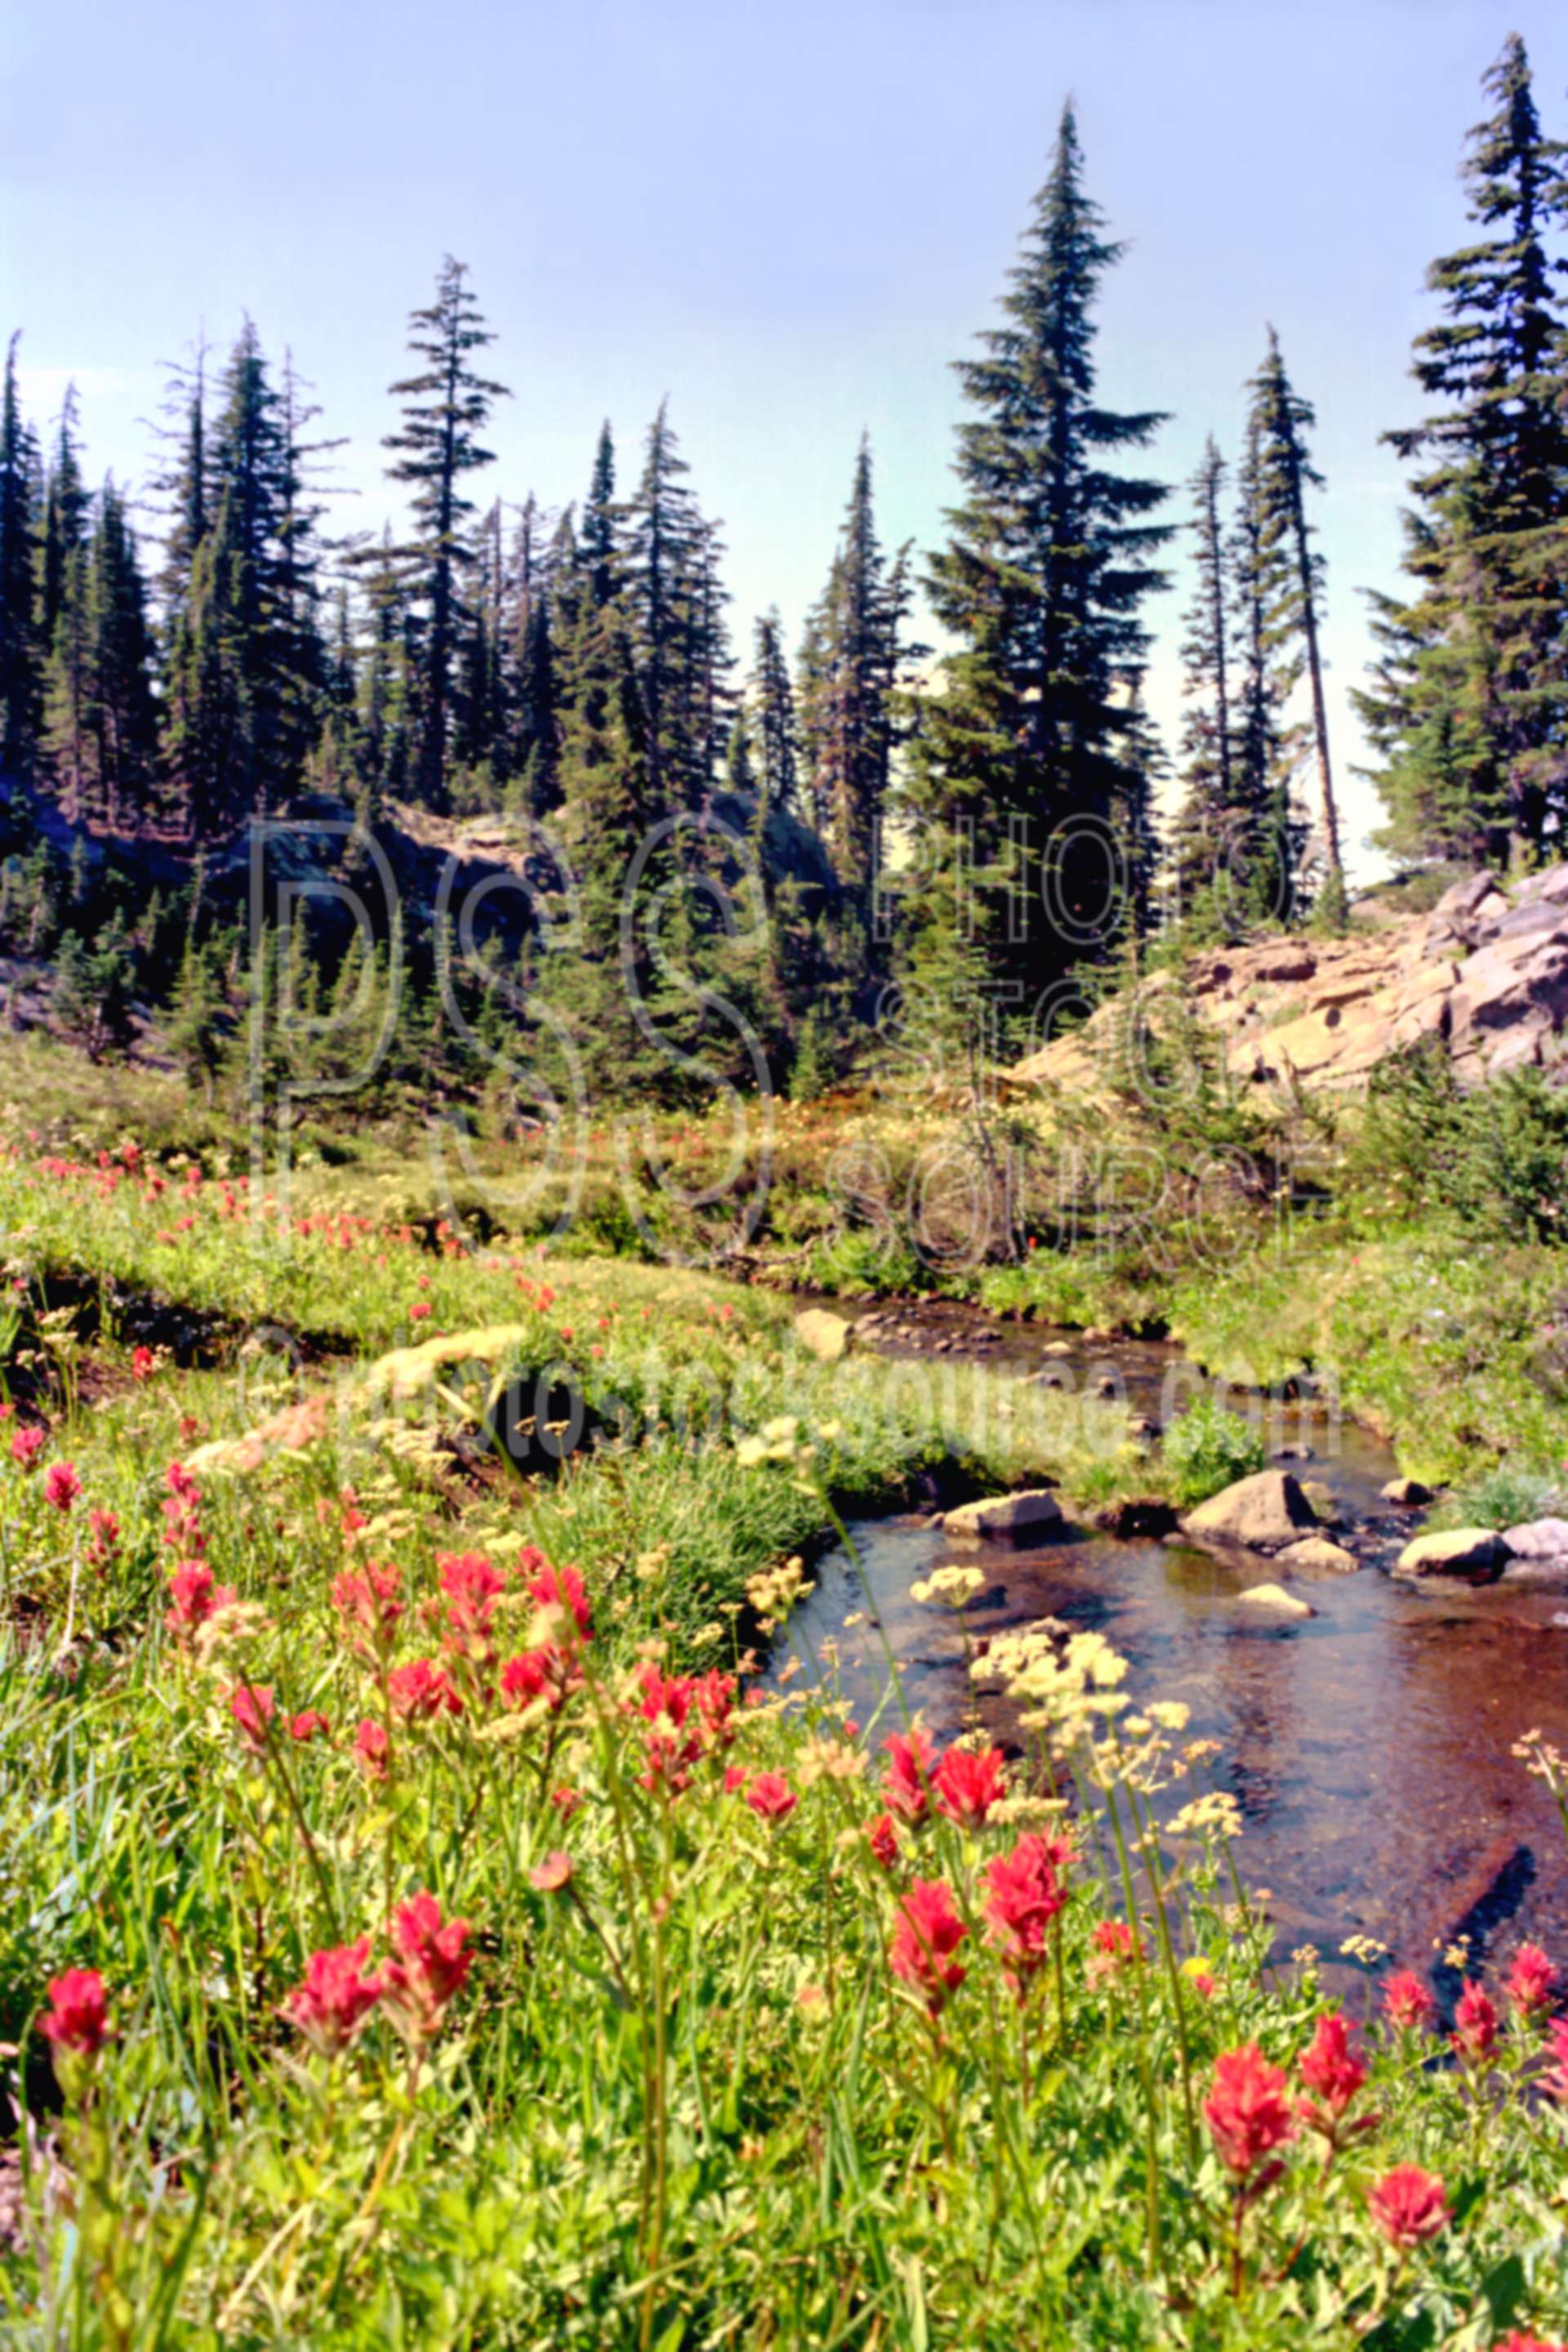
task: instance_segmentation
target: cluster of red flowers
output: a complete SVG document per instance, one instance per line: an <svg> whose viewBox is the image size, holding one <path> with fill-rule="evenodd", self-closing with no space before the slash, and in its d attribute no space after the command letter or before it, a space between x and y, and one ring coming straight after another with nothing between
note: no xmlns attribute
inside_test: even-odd
<svg viewBox="0 0 1568 2352"><path fill-rule="evenodd" d="M237 1602L237 1595L233 1588L218 1586L212 1570L203 1560L193 1559L182 1563L172 1571L169 1584L171 1604L165 1614L165 1625L176 1638L184 1639Z"/></svg>
<svg viewBox="0 0 1568 2352"><path fill-rule="evenodd" d="M44 1489L47 1502L63 1515L68 1514L82 1492L81 1482L73 1463L62 1460L51 1464L45 1475Z"/></svg>
<svg viewBox="0 0 1568 2352"><path fill-rule="evenodd" d="M47 1433L40 1426L18 1427L13 1434L10 1450L13 1460L24 1470L31 1470L47 1442Z"/></svg>
<svg viewBox="0 0 1568 2352"><path fill-rule="evenodd" d="M320 1950L310 1956L303 1982L283 2003L283 2013L323 2055L335 2055L350 2044L368 2014L380 2004L401 2032L415 2046L423 2046L438 2034L451 2003L466 1981L472 1962L468 1922L460 1918L444 1922L437 1898L422 1892L395 1909L390 1937L396 1956L378 1975L365 1973L371 1941L368 1935L347 1946Z"/></svg>
<svg viewBox="0 0 1568 2352"><path fill-rule="evenodd" d="M628 1705L649 1727L645 1738L645 1768L638 1780L643 1788L674 1797L689 1786L692 1768L705 1756L717 1754L731 1746L736 1733L731 1716L736 1694L736 1678L713 1669L701 1675L665 1675L655 1664L645 1664L638 1678L638 1694Z"/></svg>
<svg viewBox="0 0 1568 2352"><path fill-rule="evenodd" d="M986 1864L987 1896L984 1906L988 1939L1000 1952L1004 1970L1021 2001L1026 1997L1029 1984L1047 1956L1047 1930L1068 1899L1058 1877L1058 1865L1068 1857L1063 1843L1029 1832L1020 1837L1011 1854L995 1856Z"/></svg>
<svg viewBox="0 0 1568 2352"><path fill-rule="evenodd" d="M1500 2020L1497 2008L1479 1984L1467 1979L1455 2011L1455 2030L1449 2040L1456 2053L1476 2065L1489 2064L1495 2054Z"/></svg>
<svg viewBox="0 0 1568 2352"><path fill-rule="evenodd" d="M952 1887L941 1880L915 1880L899 1905L890 1955L892 1972L920 1993L932 2020L940 2015L949 1995L963 1982L968 1970L951 1957L970 1932L956 1912Z"/></svg>
<svg viewBox="0 0 1568 2352"><path fill-rule="evenodd" d="M1305 2119L1337 2146L1345 2133L1347 2112L1366 2081L1366 2065L1350 2050L1348 2030L1342 2016L1321 2017L1311 2043L1298 2061L1298 2072L1310 2096L1292 2105L1286 2070L1268 2062L1254 2041L1218 2056L1204 2113L1218 2157L1235 2179L1237 2199L1245 2203L1258 2198L1285 2169L1278 2151L1295 2136L1298 2119ZM1451 2217L1443 2180L1417 2166L1405 2163L1391 2169L1369 2190L1368 2208L1373 2224L1395 2250L1408 2251L1440 2231ZM1368 2116L1352 2129L1366 2128L1376 2119Z"/></svg>

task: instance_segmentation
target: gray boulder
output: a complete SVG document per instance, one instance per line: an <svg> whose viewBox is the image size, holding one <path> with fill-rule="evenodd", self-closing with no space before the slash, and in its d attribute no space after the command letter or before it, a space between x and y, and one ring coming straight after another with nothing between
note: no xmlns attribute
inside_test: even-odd
<svg viewBox="0 0 1568 2352"><path fill-rule="evenodd" d="M1434 1498L1432 1491L1418 1480L1405 1477L1390 1480L1381 1490L1381 1497L1385 1503L1401 1507L1419 1507L1431 1503Z"/></svg>
<svg viewBox="0 0 1568 2352"><path fill-rule="evenodd" d="M794 1318L794 1332L806 1350L825 1362L837 1361L849 1352L854 1341L854 1326L844 1318L826 1309L813 1307L798 1311Z"/></svg>
<svg viewBox="0 0 1568 2352"><path fill-rule="evenodd" d="M971 1502L945 1513L942 1530L950 1540L961 1543L1000 1541L1018 1545L1039 1539L1059 1528L1063 1516L1055 1496L1043 1488Z"/></svg>
<svg viewBox="0 0 1568 2352"><path fill-rule="evenodd" d="M1395 1563L1394 1573L1404 1577L1448 1576L1491 1582L1500 1574L1510 1557L1501 1538L1494 1531L1475 1527L1423 1534L1405 1546Z"/></svg>
<svg viewBox="0 0 1568 2352"><path fill-rule="evenodd" d="M1182 1517L1179 1523L1184 1533L1205 1542L1217 1542L1263 1551L1277 1551L1318 1526L1318 1517L1298 1481L1287 1472L1267 1470L1233 1484Z"/></svg>
<svg viewBox="0 0 1568 2352"><path fill-rule="evenodd" d="M1285 1547L1277 1556L1281 1566L1322 1573L1350 1573L1359 1570L1360 1562L1352 1552L1323 1538L1309 1537Z"/></svg>
<svg viewBox="0 0 1568 2352"><path fill-rule="evenodd" d="M1514 1527L1505 1531L1502 1539L1511 1556L1517 1559L1538 1560L1559 1559L1568 1561L1568 1519L1549 1517Z"/></svg>

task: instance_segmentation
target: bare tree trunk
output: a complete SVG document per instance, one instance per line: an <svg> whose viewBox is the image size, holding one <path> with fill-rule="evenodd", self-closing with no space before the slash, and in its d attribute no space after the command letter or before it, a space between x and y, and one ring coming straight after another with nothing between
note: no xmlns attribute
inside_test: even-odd
<svg viewBox="0 0 1568 2352"><path fill-rule="evenodd" d="M1294 469L1294 521L1302 604L1302 624L1311 695L1315 741L1325 845L1331 875L1343 881L1337 810L1333 791L1317 621L1315 590L1307 536L1300 476Z"/></svg>

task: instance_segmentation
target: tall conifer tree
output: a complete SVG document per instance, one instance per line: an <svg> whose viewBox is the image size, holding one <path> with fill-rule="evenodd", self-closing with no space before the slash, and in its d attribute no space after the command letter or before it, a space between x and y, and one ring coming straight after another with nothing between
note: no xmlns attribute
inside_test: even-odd
<svg viewBox="0 0 1568 2352"><path fill-rule="evenodd" d="M476 507L463 488L468 476L494 460L479 439L498 398L510 396L507 386L477 373L472 359L495 341L469 289L466 266L447 256L441 266L434 302L411 315L409 346L422 364L390 388L404 405L402 425L383 445L395 454L388 476L412 487L415 532L402 552L426 620L422 642L416 785L421 798L434 810L447 807L455 658L467 612L462 590L478 559L472 520Z"/></svg>
<svg viewBox="0 0 1568 2352"><path fill-rule="evenodd" d="M1135 768L1142 732L1131 702L1147 648L1139 606L1164 580L1154 561L1171 530L1152 519L1167 495L1165 484L1116 468L1114 459L1144 449L1163 421L1160 412L1113 413L1096 399L1093 310L1100 280L1123 250L1103 236L1100 212L1085 193L1076 119L1065 107L1053 162L1003 304L1004 322L982 335L983 356L957 363L971 415L960 427L957 468L964 500L950 513L950 542L931 562L928 589L938 618L956 642L942 688L925 704L910 799L923 833L924 884L916 900L920 964L951 987L983 961L988 980L1018 991L1022 1013L1066 965L1109 945L1131 906L1107 901L1106 841L1130 837L1122 805L1143 788ZM972 861L976 888L965 891L962 870ZM953 957L953 926L968 947Z"/></svg>
<svg viewBox="0 0 1568 2352"><path fill-rule="evenodd" d="M1470 131L1462 173L1475 234L1461 248L1432 263L1427 287L1442 299L1443 318L1415 339L1413 373L1435 407L1419 424L1385 436L1402 457L1418 461L1404 562L1413 585L1406 600L1373 599L1382 659L1358 705L1382 764L1375 780L1389 814L1388 845L1410 858L1447 854L1505 866L1558 845L1568 812L1568 408L1563 390L1568 353L1563 242L1568 224L1568 148L1542 131L1524 42L1511 34L1484 80L1494 110Z"/></svg>
<svg viewBox="0 0 1568 2352"><path fill-rule="evenodd" d="M21 412L16 363L20 334L13 334L8 344L0 402L0 770L16 776L27 773L34 750L39 685L37 636L33 464L31 439Z"/></svg>

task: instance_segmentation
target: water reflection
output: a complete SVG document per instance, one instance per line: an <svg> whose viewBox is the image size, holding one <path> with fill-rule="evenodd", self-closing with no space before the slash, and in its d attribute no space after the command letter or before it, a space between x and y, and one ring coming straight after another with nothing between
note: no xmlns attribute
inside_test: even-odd
<svg viewBox="0 0 1568 2352"><path fill-rule="evenodd" d="M1505 1950L1528 1933L1560 1953L1568 1948L1568 1859L1554 1803L1510 1750L1531 1725L1568 1753L1568 1633L1560 1595L1518 1589L1409 1588L1385 1572L1409 1525L1376 1500L1395 1466L1385 1447L1351 1426L1328 1445L1317 1407L1308 1402L1296 1413L1295 1440L1315 1447L1310 1475L1324 1478L1352 1524L1361 1572L1290 1580L1317 1612L1310 1621L1271 1621L1236 1596L1274 1570L1256 1559L1229 1561L1179 1545L1087 1536L1018 1553L996 1546L963 1553L988 1579L967 1613L974 1638L1047 1614L1102 1631L1131 1660L1133 1699L1181 1698L1192 1708L1193 1730L1222 1742L1215 1774L1238 1798L1246 1822L1238 1857L1251 1884L1269 1889L1280 1952L1309 1939L1331 1954L1351 1933L1373 1937L1406 1963L1426 1969L1458 1926ZM914 1603L909 1588L952 1553L923 1518L905 1517L858 1526L865 1580L842 1554L826 1559L791 1641L808 1666L825 1637L838 1637L845 1690L877 1737L897 1718L879 1639L868 1624L844 1632L845 1618L874 1610L899 1661L907 1700L942 1738L961 1730L973 1704L957 1624L947 1611ZM1116 1349L1133 1407L1165 1380L1169 1349ZM981 1720L1006 1746L1019 1738L1005 1700L987 1690L978 1699Z"/></svg>

